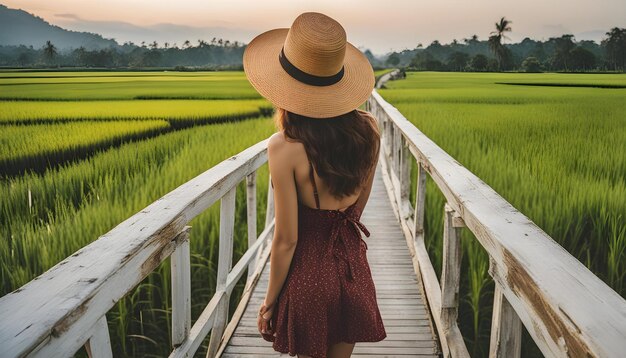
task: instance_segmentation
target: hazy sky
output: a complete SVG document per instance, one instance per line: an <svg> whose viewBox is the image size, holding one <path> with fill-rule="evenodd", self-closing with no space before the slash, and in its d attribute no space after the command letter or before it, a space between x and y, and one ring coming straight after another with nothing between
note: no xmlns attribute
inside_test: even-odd
<svg viewBox="0 0 626 358"><path fill-rule="evenodd" d="M106 38L114 37L120 43L128 40L138 43L142 41L176 42L180 45L187 38L195 44L199 38L210 40L214 36L247 43L257 34L273 28L289 27L296 16L305 11L322 12L338 20L345 28L350 42L358 47L370 48L374 53L381 54L393 50L412 49L419 43L426 45L436 39L444 43L476 34L482 39L486 39L500 17L505 16L512 21L511 41L516 42L526 37L542 39L567 33L575 34L577 40L590 39L598 41L612 26L626 27L626 0L527 0L523 1L489 0L322 0L315 1L279 0L226 0L222 1L198 0L101 0L0 0L5 5L11 8L20 8L43 18L47 21L68 29L101 33Z"/></svg>

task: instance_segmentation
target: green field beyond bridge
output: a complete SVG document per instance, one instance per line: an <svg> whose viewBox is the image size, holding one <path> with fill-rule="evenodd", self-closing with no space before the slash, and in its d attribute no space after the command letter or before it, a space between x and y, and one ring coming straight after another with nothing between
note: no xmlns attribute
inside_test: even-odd
<svg viewBox="0 0 626 358"><path fill-rule="evenodd" d="M275 130L271 119L272 107L249 84L242 72L34 72L13 71L0 73L0 296L8 295L171 191L232 156L270 136ZM438 146L509 202L617 293L626 296L626 76L622 74L565 74L408 72L406 78L388 82L377 92ZM172 350L172 282L169 259L164 261L106 313L114 356L165 356ZM488 356L495 286L489 272L489 255L469 229L461 228L461 268L458 311L459 327L471 356ZM215 293L219 258L220 208L219 201L189 222L191 317L197 319ZM438 278L445 263L443 251L445 196L431 179L425 185L424 244ZM246 180L236 185L234 220L233 264L247 251ZM256 173L257 235L265 228L268 189L267 166L263 164ZM408 202L415 203L419 169L414 160L409 164ZM231 315L244 293L244 282L238 282L229 298ZM524 330L522 357L541 354ZM389 205L383 183L379 173L375 205ZM392 250L397 256L404 239L398 226ZM422 349L430 354L438 349L425 339ZM197 352L204 355L210 342L205 338ZM404 265L393 270L411 269L411 259L406 255ZM431 333L426 324L418 323L426 337ZM389 307L390 320L401 314ZM392 304L399 297L382 295ZM422 308L411 307L422 320ZM378 237L385 236L385 227L380 226ZM363 355L380 350L363 348ZM371 210L367 213L373 222L376 216ZM385 266L378 255L376 265ZM394 330L403 337L403 327ZM388 279L383 272L376 280ZM415 291L406 295L420 297Z"/></svg>

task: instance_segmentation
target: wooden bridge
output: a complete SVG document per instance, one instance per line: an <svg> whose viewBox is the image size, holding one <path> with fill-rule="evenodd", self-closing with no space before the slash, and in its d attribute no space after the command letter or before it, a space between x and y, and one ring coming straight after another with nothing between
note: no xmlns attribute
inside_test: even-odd
<svg viewBox="0 0 626 358"><path fill-rule="evenodd" d="M364 238L369 248L367 254L377 291L377 299L388 336L382 342L364 342L356 344L353 356L370 356L436 357L439 350L426 303L421 291L403 232L395 216L382 179L382 172L379 166L375 176L371 194L362 216L362 220L372 235ZM277 357L276 352L271 348L271 343L259 338L257 323L257 313L266 293L269 276L270 261L268 259L259 279L253 290L240 322L233 322L234 332L224 347L222 357L238 357L244 355L255 357Z"/></svg>
<svg viewBox="0 0 626 358"><path fill-rule="evenodd" d="M489 255L489 273L495 282L490 357L520 357L522 324L546 357L623 357L626 351L626 301L592 273L525 216L423 134L374 90L366 106L377 118L383 134L381 155L370 200L363 214L363 221L370 231L368 257L376 285L378 301L388 335L384 341L373 343L357 343L354 356L424 356L469 357L457 320L460 268L460 228L467 227ZM215 166L161 198L24 286L0 299L0 357L70 357L84 345L91 357L112 357L106 314L116 302L129 293L164 260L170 258L172 269L172 357L192 357L204 339L210 334L207 357L278 356L256 330L256 311L266 289L274 224L273 195L269 186L265 227L260 235L256 236L256 171L267 162L267 139ZM215 293L192 327L190 301L189 221L218 201L220 205L219 258ZM429 176L445 197L443 263L440 279L435 273L424 244L425 184ZM233 267L232 262L236 186L244 179L247 184L248 249ZM241 280L248 268L243 296L229 322L229 299L235 284ZM415 202L409 201L409 164L415 160L419 169ZM382 77L378 85L399 73L395 71Z"/></svg>

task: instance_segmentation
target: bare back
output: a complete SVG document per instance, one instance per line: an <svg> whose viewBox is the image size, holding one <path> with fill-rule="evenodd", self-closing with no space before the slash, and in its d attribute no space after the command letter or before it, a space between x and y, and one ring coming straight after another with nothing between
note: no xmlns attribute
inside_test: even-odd
<svg viewBox="0 0 626 358"><path fill-rule="evenodd" d="M310 172L309 159L303 144L299 142L290 142L288 146L290 154L296 163L293 168L298 200L301 203L311 208L316 208L313 184L310 177ZM339 210L343 211L358 200L357 206L359 206L363 209L370 194L373 175L371 172L370 178L364 182L361 188L354 194L344 197L340 201L330 193L324 180L318 176L316 171L313 170L314 179L317 189L319 200L319 208L323 210Z"/></svg>

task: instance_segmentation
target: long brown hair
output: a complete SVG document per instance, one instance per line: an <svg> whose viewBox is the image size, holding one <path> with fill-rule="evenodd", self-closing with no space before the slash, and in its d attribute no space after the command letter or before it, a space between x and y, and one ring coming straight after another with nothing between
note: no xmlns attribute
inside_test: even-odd
<svg viewBox="0 0 626 358"><path fill-rule="evenodd" d="M274 120L278 129L283 130L287 140L301 142L318 175L322 178L329 188L330 193L338 199L354 194L363 184L375 164L379 154L380 140L380 133L374 117L371 113L358 109L332 118L312 118L291 112L277 107Z"/></svg>

